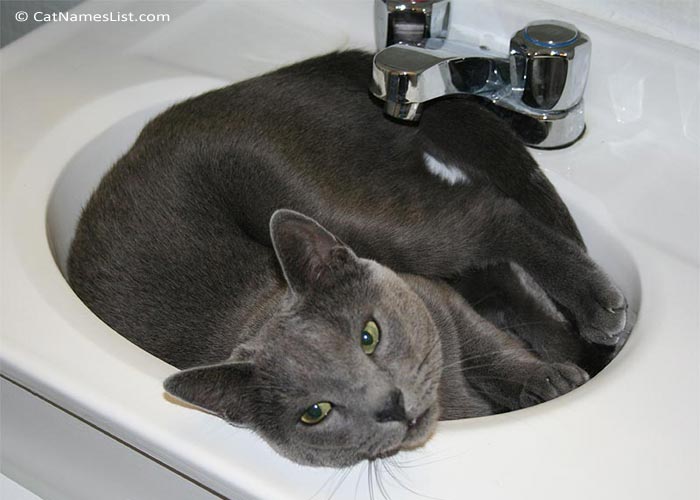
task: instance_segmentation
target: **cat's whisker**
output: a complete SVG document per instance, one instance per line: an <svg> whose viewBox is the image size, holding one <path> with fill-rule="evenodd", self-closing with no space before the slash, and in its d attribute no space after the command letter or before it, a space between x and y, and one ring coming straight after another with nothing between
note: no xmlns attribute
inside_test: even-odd
<svg viewBox="0 0 700 500"><path fill-rule="evenodd" d="M438 497L435 497L424 494L408 486L401 481L392 470L391 467L396 467L396 463L389 463L383 460L382 465L387 474L392 478L397 485L409 492L417 496L433 500L445 500Z"/></svg>
<svg viewBox="0 0 700 500"><path fill-rule="evenodd" d="M403 467L409 464L414 464L424 459L432 459L444 454L448 450L432 450L422 449L419 453L415 453L415 456L409 458L398 455L394 457L394 465L398 467Z"/></svg>
<svg viewBox="0 0 700 500"><path fill-rule="evenodd" d="M398 466L398 455L387 458L386 461L387 466L389 469L393 469L392 472L397 471L395 472L402 474L403 476L403 473ZM409 478L408 477L404 475L404 477L408 482Z"/></svg>
<svg viewBox="0 0 700 500"><path fill-rule="evenodd" d="M334 478L338 476L342 470L343 469L338 469L328 476L322 484L316 491L312 496L308 497L308 499L306 500L312 500L318 496Z"/></svg>
<svg viewBox="0 0 700 500"><path fill-rule="evenodd" d="M329 487L331 491L326 500L331 500L350 474L356 467L355 465L336 469L333 473L329 475L323 483L313 495L306 500L312 500L328 487Z"/></svg>
<svg viewBox="0 0 700 500"><path fill-rule="evenodd" d="M435 452L403 461L399 465L398 461L395 465L398 469L408 469L426 466L451 460L462 457L468 453L467 451L446 456L438 456L445 453L448 450L444 450L441 452Z"/></svg>
<svg viewBox="0 0 700 500"><path fill-rule="evenodd" d="M495 380L512 383L521 384L523 379L511 379L504 377L495 376L489 375L476 375L468 377L471 380L477 380L475 379L484 380Z"/></svg>
<svg viewBox="0 0 700 500"><path fill-rule="evenodd" d="M358 490L359 490L360 479L362 478L363 470L362 468L358 473L358 475L355 487L355 493L354 498L357 499ZM363 462L362 465L363 468L368 466L368 462Z"/></svg>
<svg viewBox="0 0 700 500"><path fill-rule="evenodd" d="M492 368L496 366L496 362L490 362L473 365L465 367L459 366L458 368L456 365L461 365L461 362L454 365L443 368L443 372L446 369L459 368L460 372L465 373L472 370L483 368Z"/></svg>
<svg viewBox="0 0 700 500"><path fill-rule="evenodd" d="M332 500L332 498L342 485L345 481L355 466L349 467L340 470L343 472L340 476L335 486L326 500Z"/></svg>
<svg viewBox="0 0 700 500"><path fill-rule="evenodd" d="M402 481L398 478L396 474L393 472L392 467L395 468L395 463L392 459L388 459L382 462L382 466L386 472L394 481L397 485L410 492L416 493Z"/></svg>
<svg viewBox="0 0 700 500"><path fill-rule="evenodd" d="M383 482L381 475L381 469L377 466L382 464L382 460L378 459L375 463L374 468L374 472L376 483L380 492L380 493L385 500L391 500L390 496Z"/></svg>
<svg viewBox="0 0 700 500"><path fill-rule="evenodd" d="M374 465L372 460L371 462L371 459L368 463L368 470L367 468L368 476L368 491L370 498L370 500L374 500L374 489L372 479L372 470Z"/></svg>
<svg viewBox="0 0 700 500"><path fill-rule="evenodd" d="M456 366L468 361L474 360L480 358L496 355L525 352L536 352L535 349L522 347L523 348L518 347L518 348L495 350L483 353L476 354L467 356L445 365L440 368L443 370Z"/></svg>
<svg viewBox="0 0 700 500"><path fill-rule="evenodd" d="M417 373L420 373L420 371L424 364L427 360L433 353L436 347L440 345L441 341L439 337L436 337L433 342L431 346L427 351L425 355L422 360L418 366L416 370Z"/></svg>
<svg viewBox="0 0 700 500"><path fill-rule="evenodd" d="M329 487L330 491L329 495L326 498L326 500L331 500L337 489L340 483L341 478L343 473L345 469L338 469L336 474L332 475L330 480L327 485ZM326 490L325 486L323 489Z"/></svg>

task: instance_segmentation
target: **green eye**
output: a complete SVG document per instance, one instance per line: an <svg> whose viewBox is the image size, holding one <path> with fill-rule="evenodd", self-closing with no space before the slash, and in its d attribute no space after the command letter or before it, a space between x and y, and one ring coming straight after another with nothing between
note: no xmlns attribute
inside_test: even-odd
<svg viewBox="0 0 700 500"><path fill-rule="evenodd" d="M320 422L328 415L332 408L332 404L328 402L319 402L306 409L306 410L302 415L300 419L304 424L312 425Z"/></svg>
<svg viewBox="0 0 700 500"><path fill-rule="evenodd" d="M361 335L361 346L363 350L366 354L371 355L375 350L380 340L380 331L378 326L376 322L371 320L366 323L363 329Z"/></svg>

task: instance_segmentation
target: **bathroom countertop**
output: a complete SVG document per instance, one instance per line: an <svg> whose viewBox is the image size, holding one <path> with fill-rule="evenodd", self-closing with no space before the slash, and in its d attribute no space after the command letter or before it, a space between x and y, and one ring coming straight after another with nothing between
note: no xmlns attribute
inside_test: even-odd
<svg viewBox="0 0 700 500"><path fill-rule="evenodd" d="M535 408L484 418L443 423L425 449L399 455L400 477L407 486L427 496L458 500L467 491L476 498L658 499L698 497L700 458L700 354L698 233L699 145L698 52L533 1L498 6L482 0L468 9L461 3L454 8L454 35L498 47L528 19L557 17L573 21L594 40L593 63L586 96L587 135L567 150L532 152L566 199L573 202L592 254L614 275L639 307L638 323L625 349L602 373L574 392ZM333 471L300 467L279 457L252 433L229 426L217 418L166 401L160 382L175 369L131 345L96 318L70 290L54 260L47 238L47 207L52 190L64 166L94 138L120 121L156 104L171 102L305 58L344 47L372 48L372 2L365 0L304 0L300 2L84 2L74 12L169 12L168 23L51 23L1 50L2 272L0 373L189 477L230 498L309 499L320 487L324 498L332 492ZM357 482L367 483L366 465L353 469L333 498L354 498ZM405 492L387 476L387 488L393 499ZM609 256L611 241L625 250Z"/></svg>

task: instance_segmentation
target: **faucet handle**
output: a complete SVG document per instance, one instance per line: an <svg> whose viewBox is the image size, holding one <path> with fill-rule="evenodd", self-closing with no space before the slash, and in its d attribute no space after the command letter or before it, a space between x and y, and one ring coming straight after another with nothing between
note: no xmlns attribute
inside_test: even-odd
<svg viewBox="0 0 700 500"><path fill-rule="evenodd" d="M515 34L510 43L510 62L511 84L514 91L521 92L521 99L524 104L533 108L556 111L570 109L581 101L585 89L590 63L591 42L586 34L579 31L574 25L560 21L549 20L533 22Z"/></svg>
<svg viewBox="0 0 700 500"><path fill-rule="evenodd" d="M446 38L449 25L449 14L450 4L449 0L375 0L375 40L378 50L397 43L403 43L420 46L427 38Z"/></svg>

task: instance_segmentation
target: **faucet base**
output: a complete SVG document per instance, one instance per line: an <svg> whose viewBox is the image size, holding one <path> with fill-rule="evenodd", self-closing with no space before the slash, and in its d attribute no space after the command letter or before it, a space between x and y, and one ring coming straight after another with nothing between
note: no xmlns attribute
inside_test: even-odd
<svg viewBox="0 0 700 500"><path fill-rule="evenodd" d="M510 119L504 116L514 130L528 146L540 149L557 149L567 147L576 142L583 136L585 129L583 98L574 106L566 110L540 114L523 114L523 110L508 110L501 107L498 111L506 111L506 114L511 114Z"/></svg>
<svg viewBox="0 0 700 500"><path fill-rule="evenodd" d="M544 113L523 113L523 109L512 109L490 100L473 96L474 100L501 118L528 147L546 150L551 150L569 147L583 137L586 128L584 118L584 105L583 100L568 110ZM383 101L385 114L395 119L409 123L415 123L419 121L425 105L430 106L430 102L426 103L397 103L390 101Z"/></svg>

